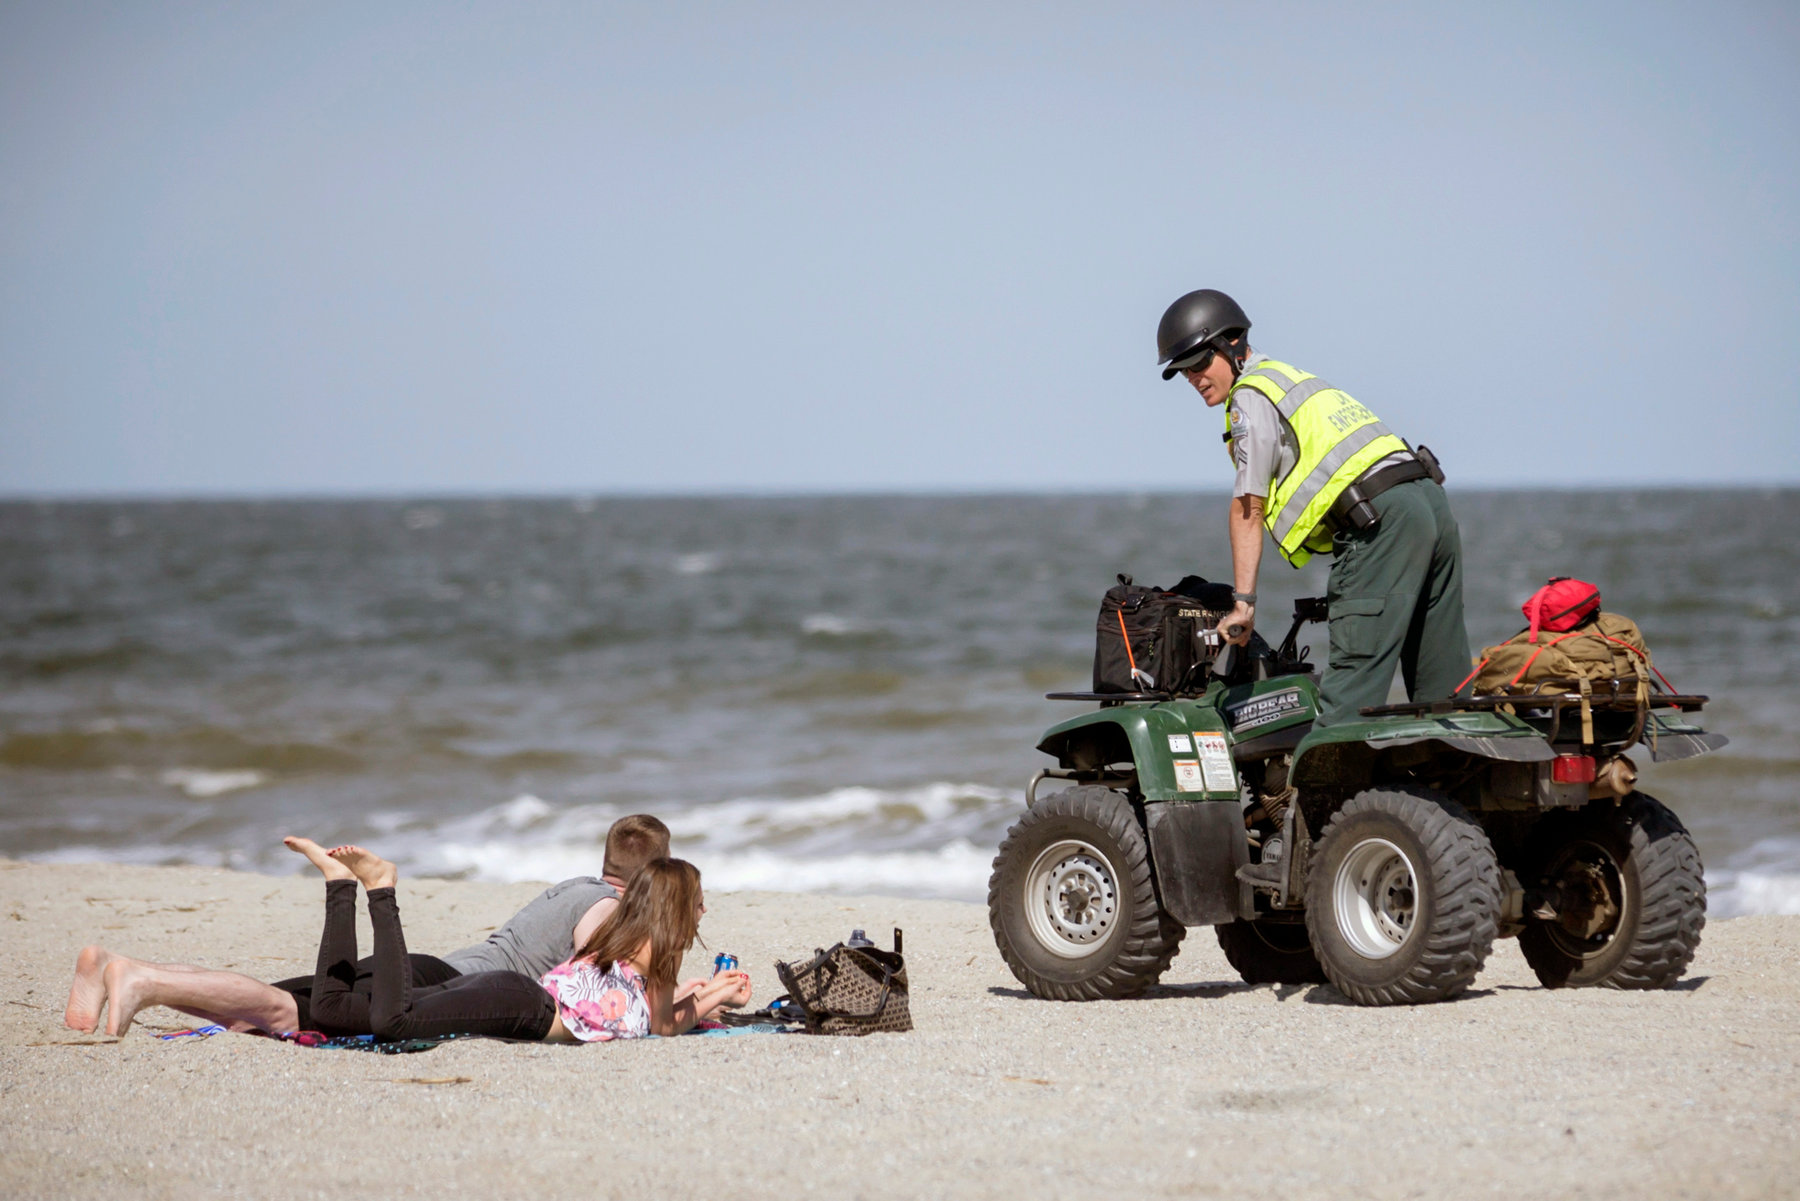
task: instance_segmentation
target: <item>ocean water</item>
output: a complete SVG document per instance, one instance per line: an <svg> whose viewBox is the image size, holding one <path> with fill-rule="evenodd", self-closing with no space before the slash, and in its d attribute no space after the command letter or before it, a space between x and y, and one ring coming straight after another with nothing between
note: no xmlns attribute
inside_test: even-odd
<svg viewBox="0 0 1800 1201"><path fill-rule="evenodd" d="M983 898L994 847L1020 809L1040 730L1073 711L1043 692L1087 687L1097 601L1121 570L1148 584L1229 573L1222 495L1184 495L0 503L0 855L36 860L209 864L288 874L299 867L278 843L285 832L374 845L414 874L511 881L597 872L604 830L618 814L659 813L712 886ZM1476 647L1514 634L1519 603L1550 574L1575 574L1600 584L1607 607L1638 619L1660 667L1680 688L1712 695L1704 723L1734 740L1721 754L1645 769L1644 787L1680 812L1702 847L1714 914L1800 913L1800 490L1480 493L1453 490L1466 548L1469 632ZM1264 632L1278 638L1291 598L1324 593L1325 563L1297 572L1269 558L1262 581Z"/></svg>

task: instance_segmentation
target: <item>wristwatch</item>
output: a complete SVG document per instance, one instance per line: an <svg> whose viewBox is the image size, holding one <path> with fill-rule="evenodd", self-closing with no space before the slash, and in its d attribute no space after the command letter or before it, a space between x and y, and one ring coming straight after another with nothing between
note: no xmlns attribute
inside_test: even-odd
<svg viewBox="0 0 1800 1201"><path fill-rule="evenodd" d="M1253 606L1257 603L1257 594L1253 592L1246 593L1234 591L1232 594L1234 601L1243 604Z"/></svg>

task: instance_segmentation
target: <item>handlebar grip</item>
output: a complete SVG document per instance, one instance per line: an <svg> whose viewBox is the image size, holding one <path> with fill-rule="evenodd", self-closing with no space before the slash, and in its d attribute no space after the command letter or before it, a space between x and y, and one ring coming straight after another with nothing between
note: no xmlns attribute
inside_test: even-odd
<svg viewBox="0 0 1800 1201"><path fill-rule="evenodd" d="M1227 626L1225 632L1228 638L1234 639L1242 635L1244 628L1241 624L1234 624Z"/></svg>

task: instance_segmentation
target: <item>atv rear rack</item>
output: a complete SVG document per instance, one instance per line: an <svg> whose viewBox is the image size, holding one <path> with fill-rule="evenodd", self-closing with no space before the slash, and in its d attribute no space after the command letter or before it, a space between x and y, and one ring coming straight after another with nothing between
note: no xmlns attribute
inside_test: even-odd
<svg viewBox="0 0 1800 1201"><path fill-rule="evenodd" d="M1644 691L1642 679L1587 679L1566 678L1541 681L1529 691L1522 689L1430 702L1413 702L1360 708L1362 716L1384 716L1395 715L1434 716L1466 711L1490 711L1502 709L1550 721L1547 742L1556 743L1566 710L1573 708L1579 711L1584 744L1593 742L1592 717L1593 712L1629 712L1638 715L1625 746L1637 743L1645 731L1651 709L1675 709L1685 713L1699 711L1709 699L1708 695Z"/></svg>

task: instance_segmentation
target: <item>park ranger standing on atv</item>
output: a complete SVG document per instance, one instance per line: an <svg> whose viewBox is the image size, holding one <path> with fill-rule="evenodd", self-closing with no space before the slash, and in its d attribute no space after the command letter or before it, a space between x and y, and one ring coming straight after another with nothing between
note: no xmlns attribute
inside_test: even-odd
<svg viewBox="0 0 1800 1201"><path fill-rule="evenodd" d="M1697 848L1676 814L1635 788L1636 768L1624 752L1640 744L1657 762L1693 757L1726 743L1689 720L1708 698L1679 692L1651 668L1641 634L1626 617L1598 614L1598 589L1580 585L1594 628L1567 627L1540 644L1532 629L1492 653L1526 642L1522 667L1471 673L1463 618L1459 536L1428 449L1410 447L1353 398L1294 366L1253 353L1244 311L1222 292L1186 294L1164 314L1158 335L1165 380L1183 371L1210 407L1223 407L1237 478L1230 514L1236 604L1227 604L1219 587L1166 591L1121 583L1106 593L1097 620L1093 692L1049 692L1046 698L1099 703L1048 728L1036 749L1055 760L1025 785L1026 808L998 846L987 897L997 950L1034 996L1073 1002L1138 995L1162 978L1189 928L1212 926L1225 957L1248 984L1329 983L1358 1005L1413 1004L1451 999L1468 989L1498 938L1517 937L1525 959L1546 987L1668 988L1689 966L1705 920L1705 883ZM1276 648L1251 639L1264 526L1291 564L1331 551L1329 597L1295 599L1292 625ZM1319 681L1296 642L1307 621L1330 621L1330 665ZM1554 646L1591 646L1593 666L1547 660ZM1411 702L1385 705L1397 662ZM1216 630L1251 648L1249 656L1221 653Z"/></svg>
<svg viewBox="0 0 1800 1201"><path fill-rule="evenodd" d="M1335 555L1329 577L1329 662L1321 681L1319 727L1354 720L1362 707L1384 705L1398 663L1411 701L1449 699L1467 674L1472 660L1463 615L1460 536L1429 449L1414 450L1361 404L1320 378L1254 351L1247 340L1251 321L1231 296L1206 288L1185 295L1168 307L1158 327L1158 351L1165 381L1183 373L1209 407L1226 407L1226 439L1237 471L1228 520L1237 607L1219 627L1242 627L1234 641L1247 644L1254 625L1264 526L1282 556L1297 568L1318 552Z"/></svg>

